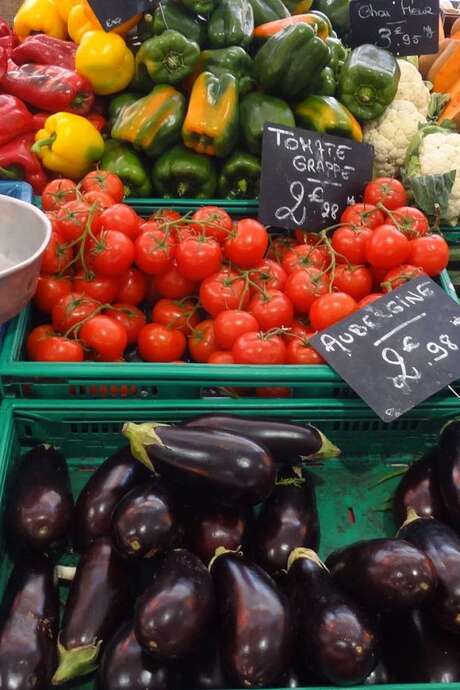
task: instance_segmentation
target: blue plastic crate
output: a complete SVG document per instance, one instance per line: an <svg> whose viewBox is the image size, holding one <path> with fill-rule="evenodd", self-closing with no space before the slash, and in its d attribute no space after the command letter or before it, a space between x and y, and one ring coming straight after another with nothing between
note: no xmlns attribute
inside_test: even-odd
<svg viewBox="0 0 460 690"><path fill-rule="evenodd" d="M32 189L31 185L25 182L15 181L0 181L0 194L14 198L25 202L32 203L33 195Z"/></svg>

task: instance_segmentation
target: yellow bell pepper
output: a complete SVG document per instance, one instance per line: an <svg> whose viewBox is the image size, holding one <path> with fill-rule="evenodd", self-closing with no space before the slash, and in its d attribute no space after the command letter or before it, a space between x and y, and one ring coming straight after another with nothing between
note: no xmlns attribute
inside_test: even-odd
<svg viewBox="0 0 460 690"><path fill-rule="evenodd" d="M69 14L72 8L77 5L80 4L81 0L59 0L57 3L57 8L60 15L64 22L67 24L68 20Z"/></svg>
<svg viewBox="0 0 460 690"><path fill-rule="evenodd" d="M133 53L130 51L122 37L113 33L107 33L103 31L92 31L84 34L76 54L76 68L79 74L87 78L90 82L95 93L99 95L108 95L124 90L132 80L135 72L135 61Z"/></svg>
<svg viewBox="0 0 460 690"><path fill-rule="evenodd" d="M45 167L66 177L77 180L81 179L103 155L104 149L104 140L96 128L85 118L78 115L63 112L59 112L47 118L44 128L38 131L35 136L35 143L32 149L41 159Z"/></svg>
<svg viewBox="0 0 460 690"><path fill-rule="evenodd" d="M14 20L14 30L18 37L22 41L33 32L43 33L56 38L63 39L67 38L67 27L58 10L58 4L62 0L25 0L16 14Z"/></svg>
<svg viewBox="0 0 460 690"><path fill-rule="evenodd" d="M96 15L87 1L88 0L64 0L72 3L67 19L68 23L68 33L74 42L80 43L82 38L87 32L104 30ZM140 14L112 29L109 33L115 33L123 35L137 25L142 17Z"/></svg>

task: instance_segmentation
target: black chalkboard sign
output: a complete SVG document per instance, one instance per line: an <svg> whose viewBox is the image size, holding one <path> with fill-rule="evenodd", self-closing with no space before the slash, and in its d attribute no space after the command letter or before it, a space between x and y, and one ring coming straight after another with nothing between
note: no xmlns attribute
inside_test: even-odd
<svg viewBox="0 0 460 690"><path fill-rule="evenodd" d="M344 208L361 194L366 183L372 178L373 156L373 147L344 138L330 135L321 135L315 132L298 128L288 128L269 123L264 126L261 187L259 205L259 218L264 224L287 229L307 228L316 231L337 223Z"/></svg>
<svg viewBox="0 0 460 690"><path fill-rule="evenodd" d="M432 280L426 276L420 276L313 337L310 341L314 347L338 373L367 403L385 422L391 422L460 377L460 305L455 302Z"/></svg>
<svg viewBox="0 0 460 690"><path fill-rule="evenodd" d="M88 0L91 7L105 30L110 31L131 18L138 14L155 9L158 0Z"/></svg>
<svg viewBox="0 0 460 690"><path fill-rule="evenodd" d="M373 44L388 50L396 55L405 56L410 55L433 54L438 52L439 42L439 0L350 0L351 43L353 47L367 43Z"/></svg>

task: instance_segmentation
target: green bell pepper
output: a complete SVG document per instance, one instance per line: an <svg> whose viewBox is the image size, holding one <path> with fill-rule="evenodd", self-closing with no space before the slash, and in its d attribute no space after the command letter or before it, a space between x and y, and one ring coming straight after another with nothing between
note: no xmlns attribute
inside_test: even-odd
<svg viewBox="0 0 460 690"><path fill-rule="evenodd" d="M160 35L149 39L142 44L136 56L136 70L137 74L147 73L152 81L159 84L175 84L181 81L191 74L200 54L200 49L198 44L174 30L168 30Z"/></svg>
<svg viewBox="0 0 460 690"><path fill-rule="evenodd" d="M185 117L186 105L184 96L171 85L156 85L151 93L132 104L125 107L120 110L112 128L112 138L131 143L137 149L142 149L148 156L155 157L180 140L182 125Z"/></svg>
<svg viewBox="0 0 460 690"><path fill-rule="evenodd" d="M119 114L124 107L131 105L140 99L142 95L137 93L131 92L123 92L125 93L119 94L112 98L109 105L107 114L108 116L108 125L110 129L111 129Z"/></svg>
<svg viewBox="0 0 460 690"><path fill-rule="evenodd" d="M212 48L223 48L231 46L237 46L246 47L251 42L254 29L254 16L252 8L248 0L220 0L220 3L211 16L208 23L208 34L209 42Z"/></svg>
<svg viewBox="0 0 460 690"><path fill-rule="evenodd" d="M194 82L202 71L210 72L217 76L221 76L228 73L234 76L237 80L240 95L244 95L253 89L255 85L255 81L252 76L253 61L249 55L243 48L236 46L232 46L226 48L214 50L206 50L201 53L192 76Z"/></svg>
<svg viewBox="0 0 460 690"><path fill-rule="evenodd" d="M179 0L182 5L189 10L194 13L198 15L208 15L213 11L217 4L218 0Z"/></svg>
<svg viewBox="0 0 460 690"><path fill-rule="evenodd" d="M350 12L349 8L350 0L314 0L314 9L323 13L328 16L335 30L340 36L348 33L350 29Z"/></svg>
<svg viewBox="0 0 460 690"><path fill-rule="evenodd" d="M326 43L329 48L331 56L328 66L332 69L336 77L339 77L345 61L347 57L349 51L345 47L340 39L331 37L326 38Z"/></svg>
<svg viewBox="0 0 460 690"><path fill-rule="evenodd" d="M110 139L105 142L105 149L100 164L101 169L109 171L117 175L124 183L126 196L141 197L151 197L153 193L153 187L147 170L140 156L134 151L130 145L121 143L114 140Z"/></svg>
<svg viewBox="0 0 460 690"><path fill-rule="evenodd" d="M326 65L320 73L318 80L315 81L311 88L311 93L321 96L334 96L336 91L337 84L335 75L331 67L327 66Z"/></svg>
<svg viewBox="0 0 460 690"><path fill-rule="evenodd" d="M249 0L253 10L254 16L254 24L257 26L291 16L289 12L282 0Z"/></svg>
<svg viewBox="0 0 460 690"><path fill-rule="evenodd" d="M322 134L327 133L329 134L351 138L356 141L361 142L363 138L363 133L360 125L353 115L348 111L346 107L335 98L316 95L311 95L297 104L294 108L295 117L298 125L318 132Z"/></svg>
<svg viewBox="0 0 460 690"><path fill-rule="evenodd" d="M307 13L310 11L313 5L313 0L283 0L284 3L291 15L295 15Z"/></svg>
<svg viewBox="0 0 460 690"><path fill-rule="evenodd" d="M319 73L327 64L330 58L330 52L325 42L317 36L314 29L308 24L301 23L288 26L270 38L259 50L254 61L254 76L259 85L268 92L289 99L295 97L304 92Z"/></svg>
<svg viewBox="0 0 460 690"><path fill-rule="evenodd" d="M164 198L214 198L217 186L217 173L213 159L209 157L190 150L180 144L165 153L155 162L152 173L155 191Z"/></svg>
<svg viewBox="0 0 460 690"><path fill-rule="evenodd" d="M260 160L256 157L248 153L241 151L236 151L225 163L221 171L218 184L220 197L230 199L253 199L258 198L260 189L261 165Z"/></svg>
<svg viewBox="0 0 460 690"><path fill-rule="evenodd" d="M240 108L240 126L242 138L246 148L252 153L256 154L260 154L262 149L262 141L264 125L268 122L288 127L295 127L295 120L293 112L287 103L277 98L261 93L250 93L241 101Z"/></svg>
<svg viewBox="0 0 460 690"><path fill-rule="evenodd" d="M138 26L138 34L140 39L144 41L156 35L160 35L169 29L177 31L184 36L200 45L204 45L207 37L206 24L202 22L196 17L190 15L182 6L177 4L174 0L161 0L154 13L146 13Z"/></svg>
<svg viewBox="0 0 460 690"><path fill-rule="evenodd" d="M369 44L365 44L354 49L349 55L342 69L338 88L339 99L359 120L366 121L380 117L396 95L400 77L400 69L396 58L386 50Z"/></svg>

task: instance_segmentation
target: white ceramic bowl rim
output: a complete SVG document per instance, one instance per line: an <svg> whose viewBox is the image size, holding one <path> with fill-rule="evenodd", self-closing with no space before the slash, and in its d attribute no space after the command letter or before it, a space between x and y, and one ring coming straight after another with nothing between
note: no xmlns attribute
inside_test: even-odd
<svg viewBox="0 0 460 690"><path fill-rule="evenodd" d="M48 217L39 209L33 205L27 202L10 197L0 195L1 201L6 200L10 203L18 207L30 212L40 218L46 228L45 237L42 243L33 255L19 263L0 272L0 279L7 277L29 266L41 256L46 248L50 240L52 231L52 226Z"/></svg>

